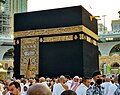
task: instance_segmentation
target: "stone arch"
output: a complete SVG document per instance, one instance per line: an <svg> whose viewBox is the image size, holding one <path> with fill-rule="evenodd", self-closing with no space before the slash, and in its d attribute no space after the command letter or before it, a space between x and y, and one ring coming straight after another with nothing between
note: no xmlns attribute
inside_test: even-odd
<svg viewBox="0 0 120 95"><path fill-rule="evenodd" d="M115 62L111 64L111 67L119 67L120 66L118 62Z"/></svg>
<svg viewBox="0 0 120 95"><path fill-rule="evenodd" d="M3 60L3 57L6 52L10 49L14 47L12 46L1 46L0 49L0 60Z"/></svg>
<svg viewBox="0 0 120 95"><path fill-rule="evenodd" d="M9 68L8 66L8 71L11 70L13 70L13 67L11 65Z"/></svg>
<svg viewBox="0 0 120 95"><path fill-rule="evenodd" d="M117 62L115 62L111 64L111 73L113 74L118 73L118 68L119 70L120 64Z"/></svg>
<svg viewBox="0 0 120 95"><path fill-rule="evenodd" d="M14 49L12 48L7 49L4 53L3 58L4 61L7 57L8 58L13 59L14 51L13 53Z"/></svg>
<svg viewBox="0 0 120 95"><path fill-rule="evenodd" d="M98 48L101 53L102 56L109 56L111 50L115 45L120 44L120 41L116 41L114 42L110 42L98 43L99 48L98 46Z"/></svg>
<svg viewBox="0 0 120 95"><path fill-rule="evenodd" d="M111 49L109 53L109 56L120 56L120 43L115 45L111 48Z"/></svg>

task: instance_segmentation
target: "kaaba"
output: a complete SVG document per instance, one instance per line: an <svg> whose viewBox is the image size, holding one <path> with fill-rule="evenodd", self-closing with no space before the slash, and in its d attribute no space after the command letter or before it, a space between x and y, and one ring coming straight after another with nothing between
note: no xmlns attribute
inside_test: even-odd
<svg viewBox="0 0 120 95"><path fill-rule="evenodd" d="M69 75L73 77L73 76L77 75L82 77L85 76L91 76L93 72L94 71L99 69L98 52L98 36L97 19L93 18L94 19L91 19L92 15L85 8L80 5L81 6L74 6L61 8L38 11L21 13L18 13L14 15L14 77L19 78L23 77L26 73L29 65L31 68L30 70L32 74L33 74L39 77L43 76L56 77L62 75Z"/></svg>

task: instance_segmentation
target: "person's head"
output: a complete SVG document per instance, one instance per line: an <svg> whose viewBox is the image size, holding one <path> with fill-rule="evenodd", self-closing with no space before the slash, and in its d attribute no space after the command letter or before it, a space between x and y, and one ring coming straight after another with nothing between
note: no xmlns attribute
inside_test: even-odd
<svg viewBox="0 0 120 95"><path fill-rule="evenodd" d="M40 83L45 82L45 78L44 77L40 77L42 78L39 78L39 81Z"/></svg>
<svg viewBox="0 0 120 95"><path fill-rule="evenodd" d="M27 95L52 95L52 94L49 88L43 84L41 83L37 83L31 86L30 87L27 92Z"/></svg>
<svg viewBox="0 0 120 95"><path fill-rule="evenodd" d="M71 90L66 90L62 92L61 95L77 95L76 92L75 92Z"/></svg>
<svg viewBox="0 0 120 95"><path fill-rule="evenodd" d="M106 77L105 82L110 82L110 77Z"/></svg>
<svg viewBox="0 0 120 95"><path fill-rule="evenodd" d="M91 82L90 83L90 78L88 77L83 77L82 82L85 86L89 87Z"/></svg>
<svg viewBox="0 0 120 95"><path fill-rule="evenodd" d="M69 75L65 75L65 81L68 82L66 81L71 80L71 77Z"/></svg>
<svg viewBox="0 0 120 95"><path fill-rule="evenodd" d="M92 76L95 82L95 84L100 85L102 82L101 74L100 71L96 70L98 71L94 71Z"/></svg>
<svg viewBox="0 0 120 95"><path fill-rule="evenodd" d="M59 79L55 79L55 83L59 83Z"/></svg>
<svg viewBox="0 0 120 95"><path fill-rule="evenodd" d="M38 83L39 83L39 78L35 78L35 82Z"/></svg>
<svg viewBox="0 0 120 95"><path fill-rule="evenodd" d="M60 83L64 83L65 81L65 76L61 75L59 79Z"/></svg>
<svg viewBox="0 0 120 95"><path fill-rule="evenodd" d="M46 82L51 82L51 80L48 76L46 79Z"/></svg>
<svg viewBox="0 0 120 95"><path fill-rule="evenodd" d="M28 90L29 86L28 85L24 85L23 90L26 91Z"/></svg>
<svg viewBox="0 0 120 95"><path fill-rule="evenodd" d="M80 83L82 83L82 77L79 78Z"/></svg>
<svg viewBox="0 0 120 95"><path fill-rule="evenodd" d="M9 85L9 87L10 95L20 95L20 84L17 82L11 82Z"/></svg>
<svg viewBox="0 0 120 95"><path fill-rule="evenodd" d="M21 79L21 84L22 82L25 86L26 83L26 80L25 79Z"/></svg>
<svg viewBox="0 0 120 95"><path fill-rule="evenodd" d="M74 82L79 82L79 77L77 76L76 75L73 79Z"/></svg>
<svg viewBox="0 0 120 95"><path fill-rule="evenodd" d="M115 76L113 80L114 83L118 83L118 76Z"/></svg>
<svg viewBox="0 0 120 95"><path fill-rule="evenodd" d="M106 75L102 75L103 81L104 82L106 82Z"/></svg>

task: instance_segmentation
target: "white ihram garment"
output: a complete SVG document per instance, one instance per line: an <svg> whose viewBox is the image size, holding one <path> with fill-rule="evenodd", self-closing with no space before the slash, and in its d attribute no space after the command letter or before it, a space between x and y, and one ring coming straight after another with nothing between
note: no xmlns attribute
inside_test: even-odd
<svg viewBox="0 0 120 95"><path fill-rule="evenodd" d="M86 90L87 92L88 87L86 86L82 83L81 83L76 90L77 95L86 95Z"/></svg>
<svg viewBox="0 0 120 95"><path fill-rule="evenodd" d="M52 95L60 95L64 90L65 92L65 90L61 84L62 83L57 83L59 84L54 84L53 88L53 92Z"/></svg>
<svg viewBox="0 0 120 95"><path fill-rule="evenodd" d="M109 86L108 89L108 94L106 95L114 95L114 93L118 87L116 86L120 84L113 84Z"/></svg>

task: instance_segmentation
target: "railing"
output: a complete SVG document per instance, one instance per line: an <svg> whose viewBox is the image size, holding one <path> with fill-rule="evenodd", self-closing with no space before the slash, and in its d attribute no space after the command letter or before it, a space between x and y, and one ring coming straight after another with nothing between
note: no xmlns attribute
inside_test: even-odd
<svg viewBox="0 0 120 95"><path fill-rule="evenodd" d="M99 37L100 36L105 35L113 35L120 34L120 29L118 33L118 31L110 31L102 32L98 32Z"/></svg>
<svg viewBox="0 0 120 95"><path fill-rule="evenodd" d="M15 59L11 58L6 58L2 59L4 60L7 61L5 60L9 61L13 61Z"/></svg>

